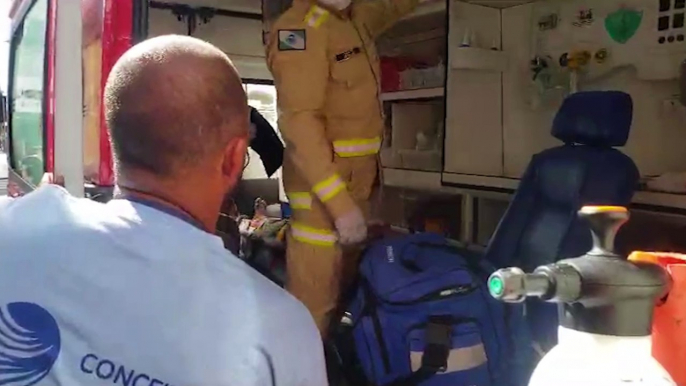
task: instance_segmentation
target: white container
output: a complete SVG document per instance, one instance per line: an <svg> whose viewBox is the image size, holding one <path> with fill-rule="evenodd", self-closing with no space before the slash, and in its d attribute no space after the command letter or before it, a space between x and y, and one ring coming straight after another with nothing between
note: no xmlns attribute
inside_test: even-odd
<svg viewBox="0 0 686 386"><path fill-rule="evenodd" d="M409 149L416 150L416 143L417 133L421 131L430 136L435 133L436 123L440 118L440 112L437 103L417 102L398 102L392 104L391 111L391 122L392 132L391 145L394 150Z"/></svg>
<svg viewBox="0 0 686 386"><path fill-rule="evenodd" d="M665 369L651 356L651 336L631 337L626 337L592 334L560 327L558 333L558 343L539 363L534 372L528 386L677 386Z"/></svg>

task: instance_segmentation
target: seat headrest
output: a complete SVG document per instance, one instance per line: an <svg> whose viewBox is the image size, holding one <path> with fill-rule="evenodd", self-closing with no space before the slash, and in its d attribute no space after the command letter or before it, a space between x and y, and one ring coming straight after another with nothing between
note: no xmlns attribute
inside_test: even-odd
<svg viewBox="0 0 686 386"><path fill-rule="evenodd" d="M578 143L586 145L612 147L625 145L628 139L632 121L633 111L633 103L630 95L620 91L591 91L575 93L566 98L554 119L552 129L552 135L566 143Z"/></svg>

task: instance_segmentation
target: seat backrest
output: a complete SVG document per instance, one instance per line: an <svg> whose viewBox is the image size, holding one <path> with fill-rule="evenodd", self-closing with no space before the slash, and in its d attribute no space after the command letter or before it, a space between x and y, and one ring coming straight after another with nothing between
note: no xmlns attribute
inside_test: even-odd
<svg viewBox="0 0 686 386"><path fill-rule="evenodd" d="M590 232L585 222L577 217L577 211L584 205L629 205L639 179L639 173L632 159L612 147L624 145L628 138L632 119L633 105L630 95L616 91L575 92L565 100L553 122L552 135L564 142L562 146L546 150L533 156L510 205L492 237L485 257L498 267L515 265L527 270L565 258L578 256L591 249Z"/></svg>

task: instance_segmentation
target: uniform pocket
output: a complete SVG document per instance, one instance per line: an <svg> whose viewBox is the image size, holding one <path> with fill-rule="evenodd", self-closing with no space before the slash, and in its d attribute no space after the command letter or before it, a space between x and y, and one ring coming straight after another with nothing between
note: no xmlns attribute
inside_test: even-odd
<svg viewBox="0 0 686 386"><path fill-rule="evenodd" d="M331 67L331 74L332 78L336 83L352 88L360 84L366 80L371 73L371 69L363 51L358 48L359 51L356 53L352 50L345 52L341 52L334 57Z"/></svg>

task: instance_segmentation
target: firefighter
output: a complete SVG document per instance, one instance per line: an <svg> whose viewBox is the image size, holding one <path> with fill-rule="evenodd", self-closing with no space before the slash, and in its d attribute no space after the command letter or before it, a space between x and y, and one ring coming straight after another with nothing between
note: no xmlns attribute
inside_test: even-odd
<svg viewBox="0 0 686 386"><path fill-rule="evenodd" d="M290 235L287 241L288 290L305 304L312 314L325 340L341 292L351 280L356 270L359 249L354 246L365 240L370 213L369 202L378 174L378 154L381 144L384 125L379 97L380 74L378 54L373 42L381 33L415 8L420 0L382 0L362 2L347 0L294 0L293 4L267 27L267 61L277 89L279 113L279 128L286 143L283 172L284 186L293 212Z"/></svg>

